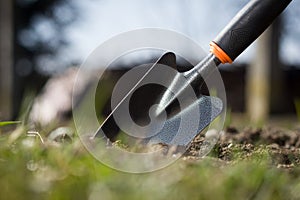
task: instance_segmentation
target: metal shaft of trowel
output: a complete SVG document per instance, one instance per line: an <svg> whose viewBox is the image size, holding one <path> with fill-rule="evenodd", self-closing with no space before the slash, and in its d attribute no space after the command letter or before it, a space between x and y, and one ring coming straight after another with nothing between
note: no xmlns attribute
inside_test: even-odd
<svg viewBox="0 0 300 200"><path fill-rule="evenodd" d="M210 53L203 59L194 67L190 70L186 72L183 73L183 75L186 81L182 85L178 85L176 77L175 78L166 91L163 95L160 102L159 103L156 111L156 115L158 116L168 109L176 100L177 99L186 92L187 88L191 88L190 87L194 88L199 87L203 84L205 79L215 70L216 70L218 65L221 63L217 57L214 54ZM177 75L182 76L182 74Z"/></svg>

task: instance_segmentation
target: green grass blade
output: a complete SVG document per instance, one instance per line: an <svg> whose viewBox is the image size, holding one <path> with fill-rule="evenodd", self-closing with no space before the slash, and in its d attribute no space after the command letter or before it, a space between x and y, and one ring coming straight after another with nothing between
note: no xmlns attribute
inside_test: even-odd
<svg viewBox="0 0 300 200"><path fill-rule="evenodd" d="M21 121L3 121L1 122L0 120L0 127L4 127L5 126L17 124L21 123Z"/></svg>

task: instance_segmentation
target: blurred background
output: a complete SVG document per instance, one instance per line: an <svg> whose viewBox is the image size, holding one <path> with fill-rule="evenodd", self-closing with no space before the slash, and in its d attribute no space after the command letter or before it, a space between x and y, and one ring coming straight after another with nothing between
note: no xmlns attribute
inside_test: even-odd
<svg viewBox="0 0 300 200"><path fill-rule="evenodd" d="M116 34L138 28L152 27L170 29L185 34L197 42L208 52L209 43L248 1L244 0L213 0L209 1L201 0L143 0L118 1L113 0L0 0L0 120L11 119L18 117L22 103L28 92L34 91L37 95L51 77L63 74L66 69L80 65L89 54L99 45ZM231 112L245 113L253 122L261 122L267 119L271 115L285 114L300 115L300 28L299 23L300 1L293 1L285 11L267 31L230 66L226 65L220 67L227 93L228 107Z"/></svg>

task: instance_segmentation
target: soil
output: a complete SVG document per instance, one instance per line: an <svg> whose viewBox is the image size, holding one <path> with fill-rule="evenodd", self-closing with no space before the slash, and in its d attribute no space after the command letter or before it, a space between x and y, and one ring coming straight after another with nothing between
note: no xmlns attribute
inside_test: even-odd
<svg viewBox="0 0 300 200"><path fill-rule="evenodd" d="M300 165L300 129L290 130L275 127L253 128L247 128L240 130L234 127L228 127L222 132L218 142L209 156L224 162L229 163L234 162L240 159L246 159L254 156L262 156L267 154L271 164L279 168L290 169ZM198 136L193 141L185 156L190 159L197 159L197 152L202 144L204 137L202 136Z"/></svg>

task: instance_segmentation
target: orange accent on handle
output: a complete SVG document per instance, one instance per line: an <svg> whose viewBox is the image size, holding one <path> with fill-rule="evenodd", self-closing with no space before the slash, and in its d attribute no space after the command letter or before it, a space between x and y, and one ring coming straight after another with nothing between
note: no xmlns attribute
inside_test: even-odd
<svg viewBox="0 0 300 200"><path fill-rule="evenodd" d="M214 54L222 63L223 64L227 63L231 63L233 62L231 58L214 42L210 42L210 52Z"/></svg>

